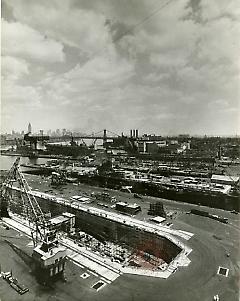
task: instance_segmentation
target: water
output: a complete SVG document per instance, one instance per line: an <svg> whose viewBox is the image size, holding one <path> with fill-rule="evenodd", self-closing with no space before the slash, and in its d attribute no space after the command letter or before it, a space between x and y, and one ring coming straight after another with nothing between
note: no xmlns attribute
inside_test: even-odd
<svg viewBox="0 0 240 301"><path fill-rule="evenodd" d="M17 157L15 156L6 156L0 155L0 170L8 170L11 168ZM44 164L51 159L45 158L35 158L21 157L20 162L20 164Z"/></svg>

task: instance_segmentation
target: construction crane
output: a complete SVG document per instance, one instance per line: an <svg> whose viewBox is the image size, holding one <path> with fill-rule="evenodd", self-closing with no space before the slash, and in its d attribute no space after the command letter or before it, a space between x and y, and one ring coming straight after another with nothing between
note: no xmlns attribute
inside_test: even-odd
<svg viewBox="0 0 240 301"><path fill-rule="evenodd" d="M18 188L23 204L23 214L27 217L34 247L32 256L35 274L40 281L44 283L48 283L52 280L63 276L66 258L66 248L59 245L57 237L57 232L48 220L47 221L36 199L32 193L30 188L24 176L21 172L19 166L20 158L17 158L9 172L4 182L1 187L1 216L9 217L8 208L13 196L12 197L13 183L17 182L19 187Z"/></svg>

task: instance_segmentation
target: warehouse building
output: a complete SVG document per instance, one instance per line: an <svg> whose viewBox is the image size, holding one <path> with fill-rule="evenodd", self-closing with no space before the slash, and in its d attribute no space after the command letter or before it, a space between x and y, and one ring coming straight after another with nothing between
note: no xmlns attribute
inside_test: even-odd
<svg viewBox="0 0 240 301"><path fill-rule="evenodd" d="M214 183L228 185L235 185L239 183L239 177L237 176L220 175L212 175L211 180L212 183Z"/></svg>

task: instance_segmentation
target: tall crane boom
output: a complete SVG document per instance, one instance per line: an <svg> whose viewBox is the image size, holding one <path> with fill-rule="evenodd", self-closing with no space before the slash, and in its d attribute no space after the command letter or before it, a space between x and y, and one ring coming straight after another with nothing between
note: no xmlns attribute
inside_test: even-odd
<svg viewBox="0 0 240 301"><path fill-rule="evenodd" d="M47 225L44 215L39 205L34 196L30 193L31 190L24 176L21 172L19 168L20 157L18 157L14 163L8 174L8 175L1 188L1 198L4 203L4 200L7 206L11 198L11 190L13 183L17 182L20 190L21 196L23 203L23 210L27 217L29 224L34 245L35 246L44 239Z"/></svg>
<svg viewBox="0 0 240 301"><path fill-rule="evenodd" d="M19 185L18 190L21 195L24 216L25 215L29 222L29 226L34 246L32 257L35 268L36 276L42 283L48 283L52 280L63 276L66 258L66 248L59 245L56 234L56 230L50 222L46 220L44 215L35 197L31 192L31 189L26 180L19 167L20 158L17 158L9 172L4 182L1 187L1 200L0 207L2 216L8 217L8 206L12 199L13 182Z"/></svg>
<svg viewBox="0 0 240 301"><path fill-rule="evenodd" d="M31 226L31 232L33 240L34 245L35 247L38 243L38 242L43 240L45 236L46 232L47 223L45 219L44 215L35 197L31 194L31 190L24 176L19 170L19 166L17 166L17 170L16 174L18 181L19 182L21 191L23 191L22 196L23 201L24 199L24 208L26 212L28 218L29 224L35 225L33 229Z"/></svg>

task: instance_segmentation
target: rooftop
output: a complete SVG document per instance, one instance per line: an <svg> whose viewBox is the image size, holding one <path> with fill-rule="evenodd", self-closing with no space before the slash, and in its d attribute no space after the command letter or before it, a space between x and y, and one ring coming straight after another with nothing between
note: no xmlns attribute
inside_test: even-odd
<svg viewBox="0 0 240 301"><path fill-rule="evenodd" d="M50 221L51 223L56 225L59 224L66 222L70 219L69 218L62 215L58 216L55 217L50 219Z"/></svg>
<svg viewBox="0 0 240 301"><path fill-rule="evenodd" d="M238 182L240 177L239 176L235 176L221 175L212 175L211 180L217 180L229 182Z"/></svg>
<svg viewBox="0 0 240 301"><path fill-rule="evenodd" d="M155 222L160 223L166 220L166 218L159 216L157 216L150 219L150 220Z"/></svg>

